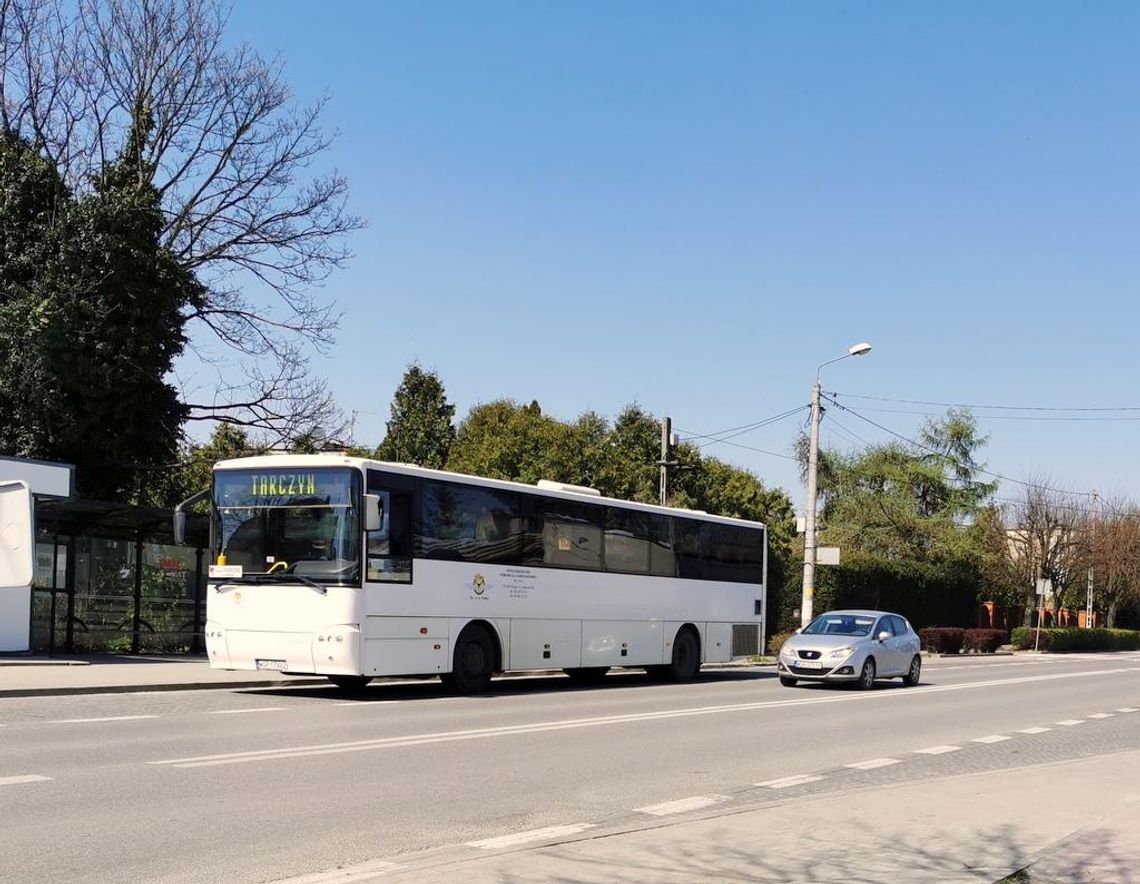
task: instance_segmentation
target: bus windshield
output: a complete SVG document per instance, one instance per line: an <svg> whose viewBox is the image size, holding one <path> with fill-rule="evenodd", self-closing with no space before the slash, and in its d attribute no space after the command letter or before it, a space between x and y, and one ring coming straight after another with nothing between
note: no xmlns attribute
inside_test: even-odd
<svg viewBox="0 0 1140 884"><path fill-rule="evenodd" d="M360 478L356 470L327 468L298 470L225 470L215 473L213 505L213 554L219 564L242 566L243 575L270 577L276 575L284 581L291 575L311 581L355 583L359 580L361 531L358 510Z"/></svg>

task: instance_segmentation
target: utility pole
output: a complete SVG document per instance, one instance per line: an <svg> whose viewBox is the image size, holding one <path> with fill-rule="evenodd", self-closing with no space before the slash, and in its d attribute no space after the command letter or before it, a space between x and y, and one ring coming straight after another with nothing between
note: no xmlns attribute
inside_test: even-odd
<svg viewBox="0 0 1140 884"><path fill-rule="evenodd" d="M817 372L817 380L812 388L806 506L804 562L800 624L804 626L811 622L813 614L814 576L817 549L816 528L817 478L819 439L819 431L821 412L821 386Z"/></svg>
<svg viewBox="0 0 1140 884"><path fill-rule="evenodd" d="M668 468L677 464L671 459L672 448L671 417L664 417L661 426L661 457L658 463L660 467L660 485L659 490L660 504L665 507L668 497Z"/></svg>
<svg viewBox="0 0 1140 884"><path fill-rule="evenodd" d="M1086 615L1086 628L1093 628L1093 604L1094 576L1093 567L1096 513L1098 496L1095 489L1090 492L1089 549L1090 556L1089 561L1087 584Z"/></svg>
<svg viewBox="0 0 1140 884"><path fill-rule="evenodd" d="M850 357L867 355L872 348L869 342L860 342L848 348L848 352L818 365L811 400L811 422L807 485L803 582L802 591L800 621L801 627L806 627L811 621L813 614L814 576L817 552L816 512L817 502L817 476L819 449L819 431L821 412L821 389L820 374L823 367Z"/></svg>

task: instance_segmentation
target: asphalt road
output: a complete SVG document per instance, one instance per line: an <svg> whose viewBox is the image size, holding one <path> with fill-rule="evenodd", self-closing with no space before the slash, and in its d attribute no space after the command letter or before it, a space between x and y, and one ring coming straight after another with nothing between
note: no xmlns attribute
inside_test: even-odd
<svg viewBox="0 0 1140 884"><path fill-rule="evenodd" d="M659 685L635 673L612 674L601 688L576 688L561 676L497 681L490 696L448 697L436 681L375 685L356 700L322 687L0 699L0 881L158 882L350 881L422 873L433 880L468 879L463 863L479 861L483 880L522 880L485 864L486 856L518 853L582 837L637 832L660 820L695 824L779 803L848 800L845 796L972 775L1023 769L1029 785L1040 768L1055 788L1082 789L1077 768L1071 785L1061 781L1067 764L1098 762L1098 777L1140 746L1140 709L1140 653L927 661L922 686L908 689L893 681L866 693L818 687L782 689L770 668L713 670L691 685ZM930 798L898 792L891 812L907 814L907 803ZM700 865L707 880L719 877L713 851ZM1120 774L1140 788L1135 762Z"/></svg>

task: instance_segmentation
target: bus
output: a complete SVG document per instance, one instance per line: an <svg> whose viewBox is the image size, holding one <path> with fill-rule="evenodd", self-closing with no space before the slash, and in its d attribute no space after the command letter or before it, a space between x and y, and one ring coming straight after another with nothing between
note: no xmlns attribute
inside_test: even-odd
<svg viewBox="0 0 1140 884"><path fill-rule="evenodd" d="M180 534L186 506L209 495L211 522L205 636L212 668L323 675L340 688L360 689L374 677L434 675L461 693L485 692L495 672L560 669L578 682L597 681L612 667L643 667L655 676L678 681L691 680L703 665L761 652L766 600L767 542L764 524L699 512L606 498L593 489L544 481L530 485L327 453L308 455L268 455L221 461L214 468L211 488L177 507L174 532Z"/></svg>

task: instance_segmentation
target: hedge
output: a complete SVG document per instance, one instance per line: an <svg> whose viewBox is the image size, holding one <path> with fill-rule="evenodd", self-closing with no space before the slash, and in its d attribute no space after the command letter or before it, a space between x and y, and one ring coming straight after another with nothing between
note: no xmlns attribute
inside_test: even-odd
<svg viewBox="0 0 1140 884"><path fill-rule="evenodd" d="M782 632L774 635L769 638L766 647L766 653L772 655L777 655L785 642L796 633L790 632Z"/></svg>
<svg viewBox="0 0 1140 884"><path fill-rule="evenodd" d="M1140 631L1118 629L1062 627L1063 628L1041 628L1040 633L1040 643L1036 646L1041 650L1049 650L1057 652L1135 650L1140 649ZM1034 649L1037 632L1036 627L1016 627L1012 633L1012 643L1019 649Z"/></svg>
<svg viewBox="0 0 1140 884"><path fill-rule="evenodd" d="M935 653L958 654L962 648L965 636L965 630L961 628L947 627L932 627L918 630L922 649Z"/></svg>
<svg viewBox="0 0 1140 884"><path fill-rule="evenodd" d="M978 628L965 631L963 647L966 652L994 653L1007 642L1008 634L1004 629Z"/></svg>
<svg viewBox="0 0 1140 884"><path fill-rule="evenodd" d="M905 616L916 629L939 624L960 624L964 626L976 623L978 594L981 588L976 574L966 569L938 568L928 563L875 559L853 552L841 566L817 567L813 609L816 614L839 609L866 609L891 611ZM793 558L784 567L782 580L770 579L768 595L768 635L792 630L801 625L792 614L801 605L802 558Z"/></svg>

